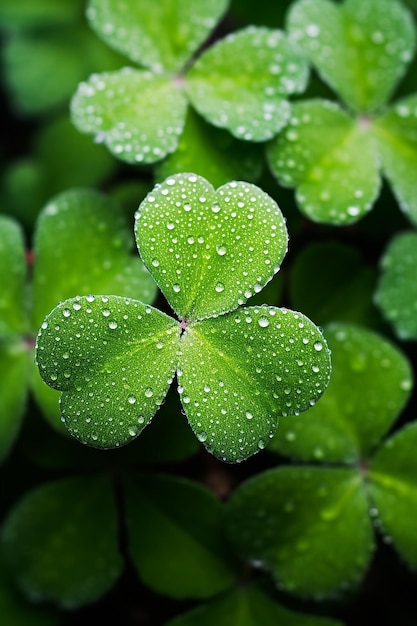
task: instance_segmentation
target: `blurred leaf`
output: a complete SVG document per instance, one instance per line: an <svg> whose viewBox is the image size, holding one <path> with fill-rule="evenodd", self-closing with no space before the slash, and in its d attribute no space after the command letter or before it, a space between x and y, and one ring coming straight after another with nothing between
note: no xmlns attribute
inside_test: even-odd
<svg viewBox="0 0 417 626"><path fill-rule="evenodd" d="M322 399L307 414L281 420L276 436L270 445L271 449L286 455L307 461L316 460L338 463L359 463L371 455L402 410L409 397L413 382L410 364L400 350L381 336L366 329L342 323L332 323L324 330L332 355L332 371L329 385Z"/></svg>
<svg viewBox="0 0 417 626"><path fill-rule="evenodd" d="M372 294L376 280L376 270L369 265L365 265L360 251L353 246L329 240L323 240L307 246L298 254L293 265L289 287L291 304L294 309L299 310L321 325L337 320L367 325L368 322L373 322L375 317L375 310L372 305Z"/></svg>
<svg viewBox="0 0 417 626"><path fill-rule="evenodd" d="M211 626L215 625L220 626L261 626L309 626L341 626L340 622L316 616L293 612L285 608L276 602L256 586L242 586L217 597L209 603L198 607L168 622L165 626Z"/></svg>
<svg viewBox="0 0 417 626"><path fill-rule="evenodd" d="M46 186L48 190L48 199L56 193L78 186L95 186L103 182L114 170L117 163L102 146L97 146L77 131L65 115L55 119L41 129L35 140L35 151L43 165L46 178Z"/></svg>
<svg viewBox="0 0 417 626"><path fill-rule="evenodd" d="M398 337L404 340L417 340L417 283L416 279L417 265L417 232L404 232L396 235L390 242L381 259L381 274L378 287L375 293L375 301L386 318L392 325Z"/></svg>
<svg viewBox="0 0 417 626"><path fill-rule="evenodd" d="M163 76L159 76L147 71L125 68L119 71L94 74L85 82L80 83L71 103L72 120L79 131L95 135L96 141L104 142L110 151L119 158L129 163L153 163L176 150L184 126L187 107L187 103L181 91L172 79Z"/></svg>
<svg viewBox="0 0 417 626"><path fill-rule="evenodd" d="M129 256L134 244L125 220L117 204L109 198L92 190L86 189L78 189L61 193L50 201L43 210L38 220L34 244L36 258L33 277L33 326L38 329L46 314L60 302L71 296L93 293L115 293L136 298L151 303L156 293L155 283L137 256Z"/></svg>
<svg viewBox="0 0 417 626"><path fill-rule="evenodd" d="M0 385L0 462L2 462L8 454L17 436L22 421L26 403L27 389L27 353L24 345L21 340L4 339L0 339L0 370L1 374Z"/></svg>
<svg viewBox="0 0 417 626"><path fill-rule="evenodd" d="M368 514L368 507L365 488L359 473L355 469L304 467L281 467L257 475L241 485L233 495L229 503L227 524L230 539L239 555L271 571L279 587L293 593L321 598L325 596L333 596L342 589L357 585L363 577L373 550L373 536Z"/></svg>
<svg viewBox="0 0 417 626"><path fill-rule="evenodd" d="M8 29L22 30L51 28L74 22L82 15L83 5L83 0L18 0L2 0L0 7L0 22L2 26Z"/></svg>
<svg viewBox="0 0 417 626"><path fill-rule="evenodd" d="M19 335L27 329L26 304L25 295L26 267L24 241L22 229L16 221L0 214L0 280L1 284L0 307L0 340L14 336Z"/></svg>
<svg viewBox="0 0 417 626"><path fill-rule="evenodd" d="M413 224L417 225L416 165L417 161L417 95L413 95L399 101L381 117L373 123L373 132L376 138L383 171L390 183L400 207L406 216Z"/></svg>
<svg viewBox="0 0 417 626"><path fill-rule="evenodd" d="M42 377L47 384L62 391L60 406L63 420L71 434L86 444L100 448L118 447L127 443L137 436L150 421L166 395L175 373L179 338L179 323L157 310L137 301L117 296L101 297L77 297L60 304L48 315L39 332L37 343L37 359Z"/></svg>
<svg viewBox="0 0 417 626"><path fill-rule="evenodd" d="M186 124L177 149L174 153L156 166L156 175L157 181L162 182L166 178L180 172L194 172L210 180L214 187L221 186L231 180L255 181L259 177L262 165L261 155L256 145L236 141L230 134L222 130L214 128L206 123L189 108Z"/></svg>
<svg viewBox="0 0 417 626"><path fill-rule="evenodd" d="M122 564L118 549L116 510L110 482L106 477L83 477L68 479L42 485L27 493L15 506L7 517L3 527L3 549L7 563L18 585L27 596L34 600L48 600L66 609L75 608L97 600L109 589L121 572Z"/></svg>
<svg viewBox="0 0 417 626"><path fill-rule="evenodd" d="M171 306L180 317L190 321L226 312L245 302L255 292L259 292L278 270L287 250L287 233L283 216L277 204L259 188L247 182L231 182L215 190L207 180L194 174L177 174L156 187L145 199L140 207L135 226L139 252Z"/></svg>
<svg viewBox="0 0 417 626"><path fill-rule="evenodd" d="M288 96L301 92L305 89L308 77L308 68L302 55L285 37L281 31L252 26L229 35L206 50L187 73L185 77L185 87L192 104L202 116L215 126L228 129L236 138L251 141L264 141L271 138L287 123L290 113Z"/></svg>
<svg viewBox="0 0 417 626"><path fill-rule="evenodd" d="M280 184L291 187L297 187L296 198L298 205L308 218L314 221L337 225L355 222L371 209L379 192L380 184L377 156L375 152L372 136L366 125L354 120L336 104L329 101L319 99L306 101L293 105L291 118L286 131L269 144L267 152L269 165L273 174Z"/></svg>
<svg viewBox="0 0 417 626"><path fill-rule="evenodd" d="M378 521L382 530L408 564L415 569L417 565L417 539L415 527L415 520L417 516L417 488L416 484L417 466L417 461L415 452L417 444L417 423L413 422L387 440L372 460L369 466L369 485L370 495L375 504L378 514Z"/></svg>
<svg viewBox="0 0 417 626"><path fill-rule="evenodd" d="M28 156L9 162L4 169L1 181L2 204L5 211L28 229L32 228L37 215L48 196L47 190L45 186L45 173L43 165L36 156Z"/></svg>
<svg viewBox="0 0 417 626"><path fill-rule="evenodd" d="M198 4L189 0L158 0L143 0L139 3L134 0L129 0L122 3L115 0L89 0L87 15L92 26L98 35L111 46L132 60L158 73L164 70L179 71L205 40L227 9L228 0L199 0Z"/></svg>
<svg viewBox="0 0 417 626"><path fill-rule="evenodd" d="M0 564L0 613L3 623L7 626L58 626L58 615L48 609L33 606L22 597L15 588L6 573L6 569L2 561Z"/></svg>
<svg viewBox="0 0 417 626"><path fill-rule="evenodd" d="M365 112L373 111L385 103L404 74L407 66L414 54L415 44L415 27L410 13L396 0L347 0L340 6L328 0L300 0L292 5L288 17L288 27L291 37L302 47L321 76L354 111Z"/></svg>
<svg viewBox="0 0 417 626"><path fill-rule="evenodd" d="M266 307L245 307L227 315L190 324L182 338L182 354L180 358L178 375L182 402L190 424L199 439L211 453L226 462L238 462L265 447L267 442L275 433L279 415L293 415L306 410L320 397L327 385L330 372L330 355L320 332L313 323L301 314L286 310Z"/></svg>
<svg viewBox="0 0 417 626"><path fill-rule="evenodd" d="M194 482L182 479L165 476L153 476L148 474L125 482L128 539L131 555L142 580L158 593L178 598L203 598L212 596L233 584L236 575L232 561L221 533L221 505L209 490Z"/></svg>

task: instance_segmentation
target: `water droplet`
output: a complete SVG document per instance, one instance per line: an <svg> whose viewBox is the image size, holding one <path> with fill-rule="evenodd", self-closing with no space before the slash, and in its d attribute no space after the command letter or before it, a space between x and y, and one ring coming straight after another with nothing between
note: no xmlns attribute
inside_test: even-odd
<svg viewBox="0 0 417 626"><path fill-rule="evenodd" d="M323 344L319 341L318 341L314 343L314 349L317 351L321 351L323 348Z"/></svg>
<svg viewBox="0 0 417 626"><path fill-rule="evenodd" d="M219 282L218 282L215 287L215 291L218 293L219 293L223 292L225 288L223 283Z"/></svg>
<svg viewBox="0 0 417 626"><path fill-rule="evenodd" d="M269 326L269 320L264 316L263 316L259 318L258 321L259 326L264 328Z"/></svg>
<svg viewBox="0 0 417 626"><path fill-rule="evenodd" d="M250 412L248 410L245 414L245 415L247 419L251 419L253 418L253 414Z"/></svg>
<svg viewBox="0 0 417 626"><path fill-rule="evenodd" d="M104 309L102 312L102 314L104 317L108 317L110 315L110 311L108 309Z"/></svg>
<svg viewBox="0 0 417 626"><path fill-rule="evenodd" d="M132 395L128 397L128 402L131 404L135 404L136 402L136 397L133 395Z"/></svg>
<svg viewBox="0 0 417 626"><path fill-rule="evenodd" d="M69 309L64 309L62 313L64 317L68 318L69 316L70 318L71 313Z"/></svg>
<svg viewBox="0 0 417 626"><path fill-rule="evenodd" d="M153 391L149 386L145 391L144 393L147 398L151 398L153 395Z"/></svg>
<svg viewBox="0 0 417 626"><path fill-rule="evenodd" d="M132 436L132 437L136 436L138 432L138 428L135 426L131 426L128 431L130 436Z"/></svg>
<svg viewBox="0 0 417 626"><path fill-rule="evenodd" d="M266 444L265 443L261 438L258 442L258 447L261 451L262 450L264 449Z"/></svg>
<svg viewBox="0 0 417 626"><path fill-rule="evenodd" d="M152 260L151 263L153 267L158 267L160 263L158 259L157 260L156 258Z"/></svg>
<svg viewBox="0 0 417 626"><path fill-rule="evenodd" d="M116 329L118 326L117 322L113 320L114 321L110 321L108 325L110 329Z"/></svg>
<svg viewBox="0 0 417 626"><path fill-rule="evenodd" d="M179 284L174 284L173 286L173 290L175 293L179 293L181 290L181 288Z"/></svg>
<svg viewBox="0 0 417 626"><path fill-rule="evenodd" d="M227 250L225 246L224 245L220 245L216 246L217 255L221 256L223 256L226 254Z"/></svg>
<svg viewBox="0 0 417 626"><path fill-rule="evenodd" d="M204 443L206 441L207 437L206 431L205 433L204 431L197 434L197 438L200 442Z"/></svg>

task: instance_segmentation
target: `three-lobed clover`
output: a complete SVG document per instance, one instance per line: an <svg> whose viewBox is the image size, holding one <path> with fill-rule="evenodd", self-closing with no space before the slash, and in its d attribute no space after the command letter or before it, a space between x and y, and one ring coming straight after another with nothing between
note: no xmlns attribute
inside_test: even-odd
<svg viewBox="0 0 417 626"><path fill-rule="evenodd" d="M323 223L346 224L355 222L371 210L379 194L383 175L389 182L403 212L414 225L417 220L417 207L415 189L415 166L417 150L417 94L412 94L389 105L389 100L414 55L416 40L415 26L407 9L398 0L346 0L340 4L327 0L299 0L292 5L288 14L287 27L290 38L299 45L324 82L339 96L342 104L321 98L307 99L293 105L291 118L284 132L268 144L268 161L272 172L280 184L296 188L296 198L301 210L312 220Z"/></svg>
<svg viewBox="0 0 417 626"><path fill-rule="evenodd" d="M62 391L61 402L62 419L71 433L84 443L101 448L110 448L128 443L151 421L176 375L183 408L193 430L209 451L225 461L237 462L262 449L275 432L279 415L293 415L307 410L321 396L329 381L330 359L328 348L320 330L301 313L271 306L243 306L250 296L259 292L278 270L287 249L288 236L283 216L275 201L259 188L247 182L230 182L215 191L208 181L192 173L180 173L157 185L145 198L136 214L135 233L140 255L178 318L174 318L136 300L112 295L77 296L58 305L44 321L38 335L37 360L42 378L51 386Z"/></svg>
<svg viewBox="0 0 417 626"><path fill-rule="evenodd" d="M117 71L92 74L87 81L80 83L71 103L72 121L81 132L94 134L97 141L103 141L115 156L130 163L154 163L177 150L184 128L189 104L212 125L226 129L235 137L247 141L262 142L272 138L288 121L290 114L289 96L304 91L308 76L308 67L303 55L281 31L268 28L251 26L226 36L202 52L197 59L193 58L227 10L229 0L178 0L156 3L152 0L118 2L114 0L89 0L87 16L92 27L100 38L139 67L126 67Z"/></svg>

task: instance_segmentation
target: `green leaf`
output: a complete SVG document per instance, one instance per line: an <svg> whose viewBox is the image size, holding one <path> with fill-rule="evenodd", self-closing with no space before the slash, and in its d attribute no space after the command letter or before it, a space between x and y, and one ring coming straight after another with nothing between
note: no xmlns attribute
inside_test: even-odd
<svg viewBox="0 0 417 626"><path fill-rule="evenodd" d="M118 549L116 510L110 481L105 477L83 477L68 479L42 485L25 495L14 507L4 522L2 538L4 555L18 585L30 599L50 601L66 609L75 608L94 601L99 598L109 589L121 572L122 564Z"/></svg>
<svg viewBox="0 0 417 626"><path fill-rule="evenodd" d="M215 128L206 123L189 108L186 124L176 152L169 156L156 167L156 178L158 183L179 172L187 172L192 171L210 180L215 187L225 184L231 180L255 181L261 173L262 161L259 150L257 145L235 140L228 132Z"/></svg>
<svg viewBox="0 0 417 626"><path fill-rule="evenodd" d="M83 0L20 0L17 4L15 0L2 0L0 7L0 22L3 28L22 30L27 30L37 28L53 27L77 21L82 10L83 4Z"/></svg>
<svg viewBox="0 0 417 626"><path fill-rule="evenodd" d="M313 221L335 224L345 224L355 222L370 210L379 192L380 182L378 171L378 161L373 142L373 138L366 123L354 120L336 104L325 100L310 100L293 105L291 118L285 132L270 143L267 152L270 169L281 185L297 188L296 199L301 210Z"/></svg>
<svg viewBox="0 0 417 626"><path fill-rule="evenodd" d="M227 462L238 462L264 448L269 438L274 435L280 415L293 415L306 410L319 398L328 383L330 372L330 356L322 335L312 322L299 313L265 306L243 308L230 314L188 325L182 337L178 374L182 402L190 424L197 436L213 454Z"/></svg>
<svg viewBox="0 0 417 626"><path fill-rule="evenodd" d="M171 306L180 317L189 321L217 315L235 308L246 301L255 292L259 292L278 270L287 248L287 233L284 219L279 208L272 198L254 185L243 182L231 182L215 191L208 181L194 174L177 174L156 187L140 205L135 224L136 237L140 254Z"/></svg>
<svg viewBox="0 0 417 626"><path fill-rule="evenodd" d="M129 256L134 244L125 220L117 203L107 197L92 190L78 189L64 192L53 198L44 208L38 220L34 239L35 261L33 280L33 326L38 329L46 314L59 302L76 295L86 295L90 293L116 293L123 296L136 298L146 303L152 301L156 292L155 283L137 256Z"/></svg>
<svg viewBox="0 0 417 626"><path fill-rule="evenodd" d="M292 267L291 278L289 286L291 304L294 309L302 311L317 323L323 325L335 320L363 324L374 321L375 315L375 310L372 306L372 293L374 289L376 278L376 270L369 265L365 265L359 250L355 247L334 241L329 240L310 244L299 253Z"/></svg>
<svg viewBox="0 0 417 626"><path fill-rule="evenodd" d="M308 69L302 54L285 37L281 31L252 26L229 35L212 46L196 61L185 77L185 87L192 104L211 124L227 129L239 139L251 141L264 141L272 138L287 122L290 114L289 95L302 92L305 88L308 77Z"/></svg>
<svg viewBox="0 0 417 626"><path fill-rule="evenodd" d="M90 0L87 11L87 16L96 33L111 46L133 61L143 65L157 73L167 70L173 72L179 71L205 40L223 15L229 4L229 0L200 0L197 4L189 0L161 0L157 3L152 0L141 0L140 4L132 0L121 3L116 0Z"/></svg>
<svg viewBox="0 0 417 626"><path fill-rule="evenodd" d="M98 186L114 172L116 163L114 159L103 146L92 144L89 138L84 136L77 131L66 115L57 118L41 129L35 140L35 151L44 167L46 182L45 182L48 192L47 200L56 193L66 190L72 187L87 186ZM57 160L57 146L59 146L59 157Z"/></svg>
<svg viewBox="0 0 417 626"><path fill-rule="evenodd" d="M213 626L213 624L220 626L258 626L262 623L262 626L341 626L340 622L320 617L290 611L279 604L255 585L244 585L219 596L209 603L198 607L168 622L165 626Z"/></svg>
<svg viewBox="0 0 417 626"><path fill-rule="evenodd" d="M173 477L145 475L125 482L128 542L131 555L141 578L148 586L159 593L176 598L203 598L212 596L233 584L236 575L233 566L233 561L227 552L225 543L221 533L221 504L209 490L194 482Z"/></svg>
<svg viewBox="0 0 417 626"><path fill-rule="evenodd" d="M104 143L115 156L129 163L154 163L177 149L179 139L185 123L187 103L181 90L172 80L164 76L155 75L148 71L135 70L131 68L123 68L123 70L91 75L88 81L80 83L71 103L72 120L80 132L95 134L95 140Z"/></svg>
<svg viewBox="0 0 417 626"><path fill-rule="evenodd" d="M417 463L415 451L417 443L417 423L413 422L386 441L369 465L369 485L370 495L374 502L378 513L378 521L383 532L394 545L406 562L413 568L417 568L417 539L415 529L415 521L417 514L417 489L416 485Z"/></svg>
<svg viewBox="0 0 417 626"><path fill-rule="evenodd" d="M281 467L260 474L243 484L233 495L229 503L228 514L228 529L230 540L240 555L271 571L278 585L293 593L317 597L332 596L342 589L359 583L367 567L373 548L373 535L368 513L368 505L362 478L356 470L337 468L329 469L310 467Z"/></svg>
<svg viewBox="0 0 417 626"><path fill-rule="evenodd" d="M332 375L326 392L320 402L305 415L282 420L277 435L270 445L271 449L286 455L304 460L320 460L335 463L359 463L370 456L400 413L409 397L412 386L412 373L409 362L399 349L381 336L364 328L342 323L335 323L328 326L324 332L332 354Z"/></svg>
<svg viewBox="0 0 417 626"><path fill-rule="evenodd" d="M373 123L373 132L376 138L383 171L391 185L400 207L412 224L417 225L417 202L415 188L415 179L417 156L417 95L413 95L400 101L385 114Z"/></svg>
<svg viewBox="0 0 417 626"><path fill-rule="evenodd" d="M375 301L385 317L392 325L399 339L408 340L417 339L417 283L416 279L417 257L417 232L403 232L395 236L390 242L381 259L381 277L375 295Z"/></svg>
<svg viewBox="0 0 417 626"><path fill-rule="evenodd" d="M116 296L86 296L67 300L54 309L44 322L38 335L37 358L42 378L51 386L62 391L61 402L62 419L73 436L94 447L109 448L126 444L139 434L151 419L165 397L176 368L179 337L179 324L164 314L138 301Z"/></svg>
<svg viewBox="0 0 417 626"><path fill-rule="evenodd" d="M2 558L0 562L0 613L3 623L9 626L58 626L58 616L48 609L34 606L24 600L21 595L16 589L6 573Z"/></svg>
<svg viewBox="0 0 417 626"><path fill-rule="evenodd" d="M365 113L373 111L385 103L404 74L408 63L413 57L415 45L415 31L413 19L408 10L395 0L346 0L340 7L329 0L301 0L293 5L288 16L288 27L292 38L302 47L321 76L352 110Z"/></svg>
<svg viewBox="0 0 417 626"><path fill-rule="evenodd" d="M28 365L26 348L21 340L5 339L0 339L0 370L1 374L0 383L0 463L4 460L8 454L18 434L23 416L26 403L27 391L27 369Z"/></svg>
<svg viewBox="0 0 417 626"><path fill-rule="evenodd" d="M25 250L22 230L17 222L11 218L0 214L0 280L1 286L0 309L0 341L11 336L21 334L27 326L25 292L26 273Z"/></svg>

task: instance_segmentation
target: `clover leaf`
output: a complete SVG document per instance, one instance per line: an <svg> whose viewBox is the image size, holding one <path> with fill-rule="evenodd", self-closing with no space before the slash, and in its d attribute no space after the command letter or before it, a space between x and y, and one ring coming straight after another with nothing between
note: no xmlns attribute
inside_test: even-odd
<svg viewBox="0 0 417 626"><path fill-rule="evenodd" d="M414 167L417 143L416 95L411 95L386 109L386 103L413 56L416 36L413 22L407 10L395 0L370 1L346 0L340 6L328 0L300 0L291 7L287 20L290 37L300 45L317 71L351 111L346 111L336 103L320 99L307 100L294 106L287 130L268 145L268 158L270 169L280 184L296 188L296 198L301 210L312 220L325 223L345 224L357 221L371 209L380 191L381 174L387 177L403 211L413 223L417 223L417 207L414 190Z"/></svg>
<svg viewBox="0 0 417 626"><path fill-rule="evenodd" d="M413 384L411 367L406 358L396 347L379 335L366 329L346 323L332 323L324 331L332 352L332 377L322 401L310 411L308 416L302 415L282 419L280 427L269 448L310 464L271 469L243 483L231 497L227 514L230 539L239 555L271 571L278 586L293 593L318 597L333 596L352 586L357 586L363 577L374 549L373 526L389 536L391 542L414 568L416 563L417 541L408 519L412 519L417 505L414 488L416 423L410 425L381 443L408 400ZM311 465L318 460L323 466Z"/></svg>
<svg viewBox="0 0 417 626"><path fill-rule="evenodd" d="M375 294L375 300L386 319L390 321L398 337L404 340L417 340L417 287L415 278L417 263L417 232L404 232L395 236L390 242L381 259L381 275Z"/></svg>
<svg viewBox="0 0 417 626"><path fill-rule="evenodd" d="M114 296L77 296L58 305L43 322L37 339L37 360L42 378L51 386L62 391L61 404L63 419L71 433L85 443L103 448L123 445L140 433L162 402L176 373L183 407L192 428L206 448L226 462L240 461L264 447L275 431L279 415L292 415L306 410L321 396L328 382L330 370L329 353L321 332L311 321L300 313L268 306L238 308L255 292L259 292L278 270L287 248L287 233L280 209L268 195L250 183L232 181L216 190L207 181L191 172L170 177L147 195L136 214L135 232L138 248L146 265L179 319L175 319L136 300Z"/></svg>
<svg viewBox="0 0 417 626"><path fill-rule="evenodd" d="M0 271L2 294L0 301L0 362L4 373L0 385L0 459L5 457L18 433L23 414L28 386L33 391L45 417L56 429L62 427L59 417L58 394L44 384L33 364L33 355L36 332L49 309L59 301L77 293L88 293L92 290L107 290L133 294L147 302L153 301L156 291L156 285L139 259L130 255L133 240L117 204L103 195L88 189L66 191L51 199L41 212L37 221L33 245L34 261L32 270L31 297L29 306L27 296L28 283L23 235L20 228L10 217L0 216Z"/></svg>
<svg viewBox="0 0 417 626"><path fill-rule="evenodd" d="M289 96L304 90L308 75L308 67L301 52L278 30L259 27L249 27L228 36L203 52L193 65L192 57L217 24L228 6L227 0L205 0L196 5L187 0L178 0L156 4L151 0L141 1L140 6L132 0L122 3L111 0L90 0L87 15L96 33L111 46L124 54L132 61L141 65L141 69L125 68L119 71L93 75L80 85L72 100L72 121L81 132L94 134L98 140L102 140L115 156L130 163L153 163L176 151L184 128L189 103L213 125L226 129L236 137L248 141L264 141L274 136L287 121L290 113ZM249 49L251 62L246 62Z"/></svg>

